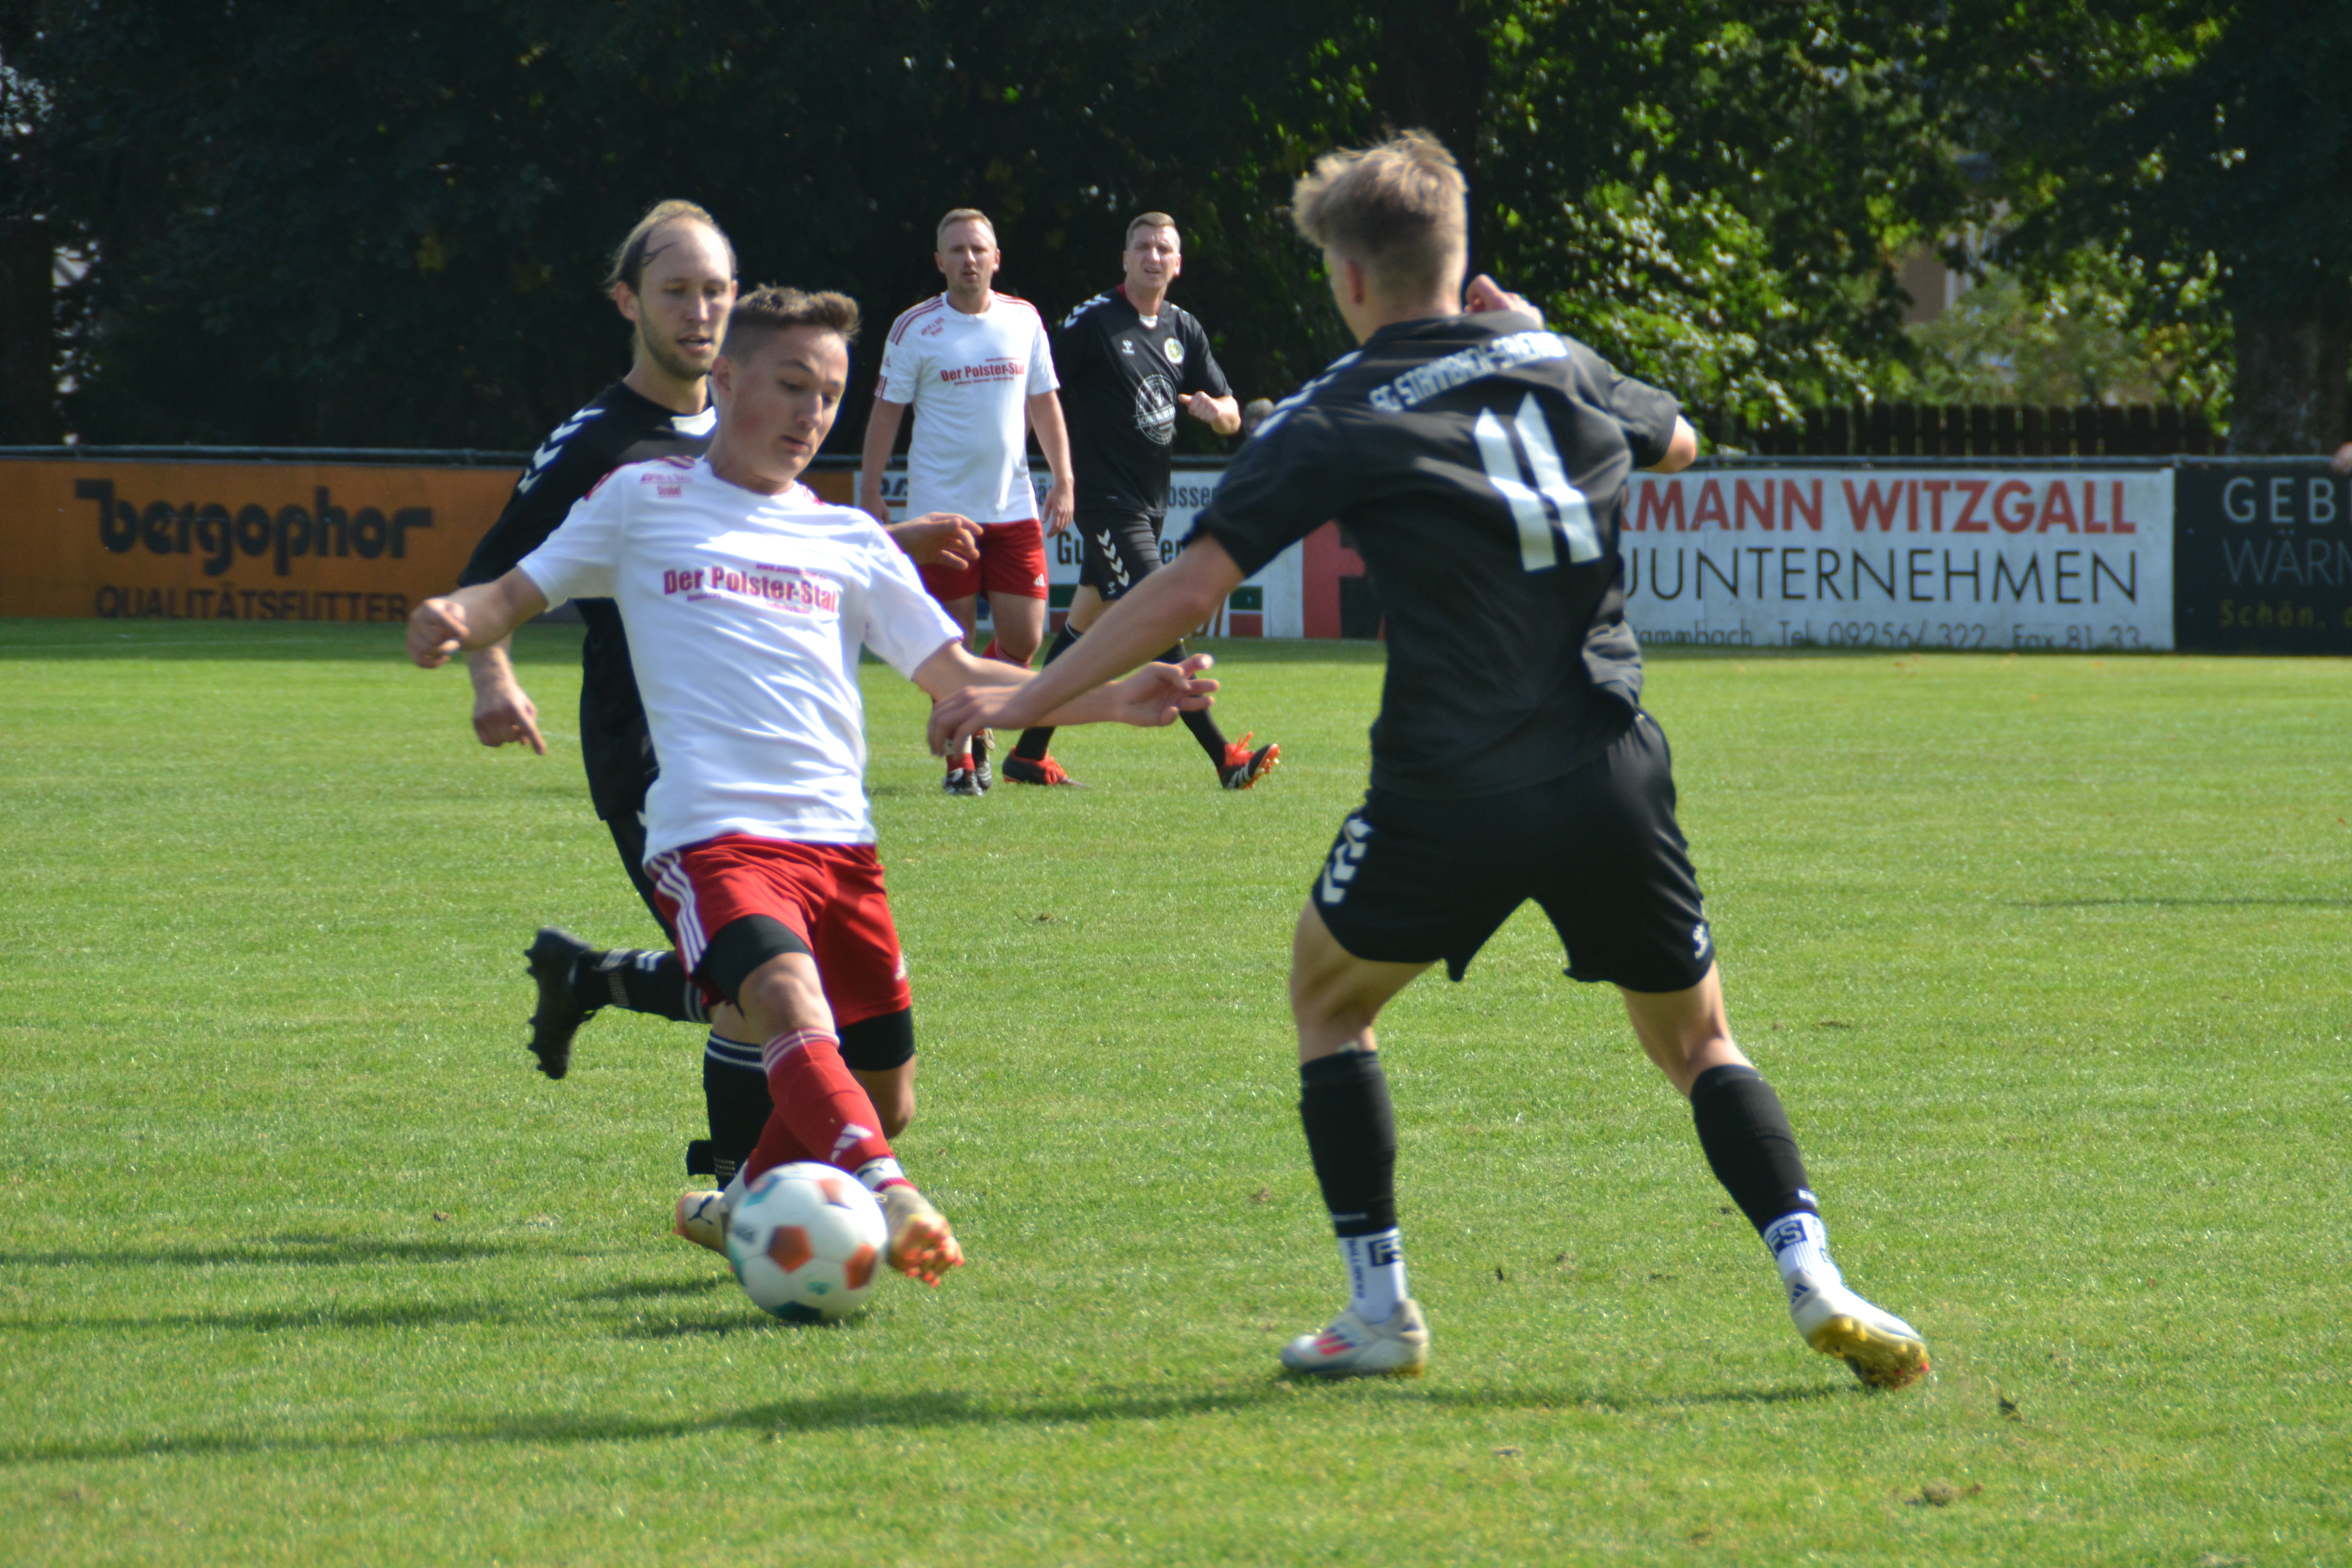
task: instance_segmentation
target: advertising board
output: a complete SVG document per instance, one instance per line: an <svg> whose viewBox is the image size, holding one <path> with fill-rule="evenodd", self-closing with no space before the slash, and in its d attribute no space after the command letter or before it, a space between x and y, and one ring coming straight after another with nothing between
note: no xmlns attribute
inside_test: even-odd
<svg viewBox="0 0 2352 1568"><path fill-rule="evenodd" d="M0 460L0 615L142 619L401 622L415 599L452 587L474 544L502 508L517 477L515 469L327 464L46 458Z"/></svg>
<svg viewBox="0 0 2352 1568"><path fill-rule="evenodd" d="M2172 473L2165 468L1742 468L1727 465L1632 480L1621 547L1626 568L1628 619L1645 644L1953 649L2160 649L2172 647Z"/></svg>
<svg viewBox="0 0 2352 1568"><path fill-rule="evenodd" d="M2352 653L2352 480L2333 472L2324 461L2232 461L2185 462L2177 472L2176 596L2179 647L2189 649L2287 653Z"/></svg>

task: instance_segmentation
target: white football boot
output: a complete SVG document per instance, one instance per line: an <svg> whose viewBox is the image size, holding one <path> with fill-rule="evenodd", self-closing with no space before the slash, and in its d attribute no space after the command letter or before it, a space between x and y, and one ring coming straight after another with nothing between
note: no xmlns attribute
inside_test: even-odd
<svg viewBox="0 0 2352 1568"><path fill-rule="evenodd" d="M704 1189L682 1191L676 1203L674 1234L723 1257L727 1256L726 1231L730 1208L724 1192Z"/></svg>
<svg viewBox="0 0 2352 1568"><path fill-rule="evenodd" d="M1385 1321L1369 1325L1350 1308L1344 1310L1321 1331L1299 1336L1283 1349L1280 1359L1286 1371L1333 1379L1366 1376L1419 1377L1425 1372L1430 1337L1419 1303L1405 1298Z"/></svg>
<svg viewBox="0 0 2352 1568"><path fill-rule="evenodd" d="M1904 1387L1931 1371L1923 1338L1910 1325L1870 1303L1840 1282L1821 1280L1801 1271L1789 1281L1790 1309L1797 1330L1813 1350L1843 1360L1861 1382L1871 1388L1891 1390Z"/></svg>

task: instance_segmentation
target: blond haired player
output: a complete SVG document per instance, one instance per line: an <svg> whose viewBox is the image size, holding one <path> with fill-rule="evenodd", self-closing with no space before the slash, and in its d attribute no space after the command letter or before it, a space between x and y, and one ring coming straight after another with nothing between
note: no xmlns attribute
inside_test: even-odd
<svg viewBox="0 0 2352 1568"><path fill-rule="evenodd" d="M1528 899L1540 903L1564 942L1571 978L1618 986L1643 1051L1690 1106L1705 1158L1765 1241L1805 1342L1847 1363L1866 1385L1898 1388L1928 1370L1921 1336L1843 1285L1782 1104L1731 1038L1705 910L1678 825L1665 737L1640 704L1641 653L1625 622L1618 534L1631 471L1684 468L1697 447L1672 397L1618 373L1483 276L1465 291L1465 187L1453 157L1427 133L1411 132L1369 151L1329 153L1297 186L1291 209L1299 232L1319 249L1336 304L1360 345L1275 411L1235 460L1176 563L1137 586L1033 685L1014 690L969 690L934 713L934 733L979 722L1014 723L1159 649L1280 551L1334 516L1349 528L1387 613L1389 663L1365 804L1347 817L1314 881L1295 934L1289 990L1301 1067L1301 1122L1347 1271L1349 1303L1327 1327L1286 1347L1286 1368L1319 1377L1420 1373L1428 1360L1429 1329L1407 1286L1394 1191L1396 1132L1372 1026L1387 1001L1441 959L1457 982L1488 937Z"/></svg>
<svg viewBox="0 0 2352 1568"><path fill-rule="evenodd" d="M734 1186L781 1163L818 1159L852 1173L879 1196L890 1223L890 1267L933 1284L962 1257L947 1222L903 1174L866 1092L841 1061L839 1027L909 1004L907 970L890 916L866 795L859 650L868 649L939 699L974 684L1022 683L1028 673L969 655L958 629L924 591L910 562L868 516L815 501L795 483L831 426L846 382L857 307L843 296L767 288L738 303L711 375L719 417L708 456L625 465L605 478L537 550L499 580L421 603L410 618L409 654L425 668L507 637L517 625L576 595L613 598L631 635L631 658L664 768L647 795L646 870L678 935L681 959L708 992L736 1005L758 1038L774 1110ZM1214 689L1174 666L1155 665L1062 708L1060 721L1165 724Z"/></svg>

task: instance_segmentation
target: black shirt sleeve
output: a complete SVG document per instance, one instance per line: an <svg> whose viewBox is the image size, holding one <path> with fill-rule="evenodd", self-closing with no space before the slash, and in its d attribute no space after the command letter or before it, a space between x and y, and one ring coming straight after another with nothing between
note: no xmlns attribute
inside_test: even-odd
<svg viewBox="0 0 2352 1568"><path fill-rule="evenodd" d="M1221 398L1232 395L1232 389L1214 356L1207 333L1197 320L1187 313L1181 319L1180 329L1185 350L1185 379L1181 390L1185 393L1203 392L1212 396Z"/></svg>
<svg viewBox="0 0 2352 1568"><path fill-rule="evenodd" d="M1605 411L1624 431L1636 468L1649 468L1665 458L1671 447L1681 408L1676 399L1667 393L1621 373L1580 343L1576 353L1577 377L1580 390L1594 405Z"/></svg>
<svg viewBox="0 0 2352 1568"><path fill-rule="evenodd" d="M1208 507L1202 511L1186 542L1205 533L1217 540L1247 577L1262 569L1284 550L1349 508L1357 497L1350 466L1329 460L1338 447L1328 412L1309 405L1296 408L1272 428L1263 428L1233 460Z"/></svg>
<svg viewBox="0 0 2352 1568"><path fill-rule="evenodd" d="M572 509L614 466L610 442L599 438L611 416L600 414L566 433L562 427L534 455L500 516L478 544L460 578L460 586L492 582L511 570L561 525Z"/></svg>

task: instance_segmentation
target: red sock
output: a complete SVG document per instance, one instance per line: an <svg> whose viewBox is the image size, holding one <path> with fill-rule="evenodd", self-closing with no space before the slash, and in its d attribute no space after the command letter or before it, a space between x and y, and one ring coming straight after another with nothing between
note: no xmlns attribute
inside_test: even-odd
<svg viewBox="0 0 2352 1568"><path fill-rule="evenodd" d="M1002 650L999 640L993 637L982 652L982 658L1005 662L1018 668L1027 668L1026 661L1015 659Z"/></svg>
<svg viewBox="0 0 2352 1568"><path fill-rule="evenodd" d="M743 1169L747 1178L794 1159L814 1159L854 1173L875 1160L895 1161L867 1093L842 1062L837 1037L821 1030L806 1029L784 1033L765 1043L763 1058L773 1109L758 1144Z"/></svg>

